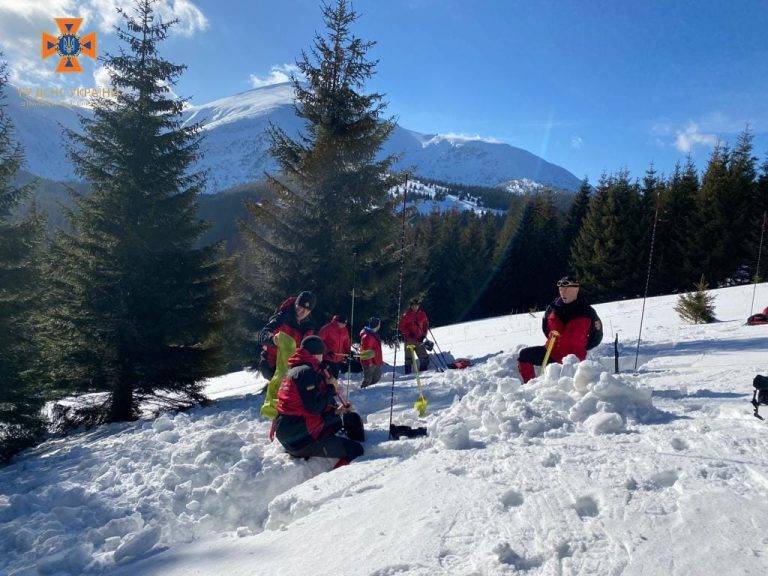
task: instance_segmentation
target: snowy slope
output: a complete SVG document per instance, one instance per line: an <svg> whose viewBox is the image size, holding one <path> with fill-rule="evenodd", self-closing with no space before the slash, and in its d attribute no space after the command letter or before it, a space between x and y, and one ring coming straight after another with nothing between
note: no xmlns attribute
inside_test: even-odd
<svg viewBox="0 0 768 576"><path fill-rule="evenodd" d="M231 374L208 383L216 405L151 421L109 426L41 446L0 471L0 574L241 575L401 575L464 574L595 575L762 575L768 571L768 424L750 416L751 378L765 371L768 326L745 327L753 288L739 287L715 291L718 323L705 326L684 325L673 312L674 296L648 300L639 373L631 374L641 303L635 300L597 306L607 331L605 341L584 364L551 365L544 376L522 387L516 379L515 352L520 345L541 343L540 314L509 316L436 329L435 335L446 354L475 358L474 368L424 375L430 414L420 423L411 407L417 392L413 378L397 377L394 422L428 425L429 438L387 441L390 380L362 391L353 383L350 398L367 421L366 455L350 466L328 473L332 462L293 460L266 439L268 425L258 419L260 378L248 373ZM619 333L624 374L612 376L612 338ZM757 290L759 308L768 303L768 283Z"/></svg>
<svg viewBox="0 0 768 576"><path fill-rule="evenodd" d="M208 103L190 107L185 113L186 122L201 123L205 136L200 151L202 156L196 168L208 170L207 191L215 193L237 185L261 179L265 171L274 171L276 166L268 153L268 139L265 131L271 122L295 137L303 124L293 111L293 91L290 84L284 83L254 89ZM565 190L576 190L581 182L566 170L522 149L502 143L454 136L426 135L397 126L382 150L383 155L395 154L400 157L395 167L427 178L466 184L494 186L511 179L528 179ZM58 145L61 126L76 128L78 114L90 114L85 108L58 106L25 107L15 90L9 90L8 113L17 126L16 136L28 151L28 169L35 174L56 180L72 179L75 175L66 157L65 147Z"/></svg>
<svg viewBox="0 0 768 576"><path fill-rule="evenodd" d="M479 200L473 197L463 199L452 193L452 189L448 187L422 182L417 179L411 178L408 185L408 193L411 199L408 203L413 203L421 214L428 214L434 212L467 211L472 211L479 215L489 212L497 214L504 214L504 211L482 207ZM397 185L390 190L391 194L400 195L403 191L403 185Z"/></svg>

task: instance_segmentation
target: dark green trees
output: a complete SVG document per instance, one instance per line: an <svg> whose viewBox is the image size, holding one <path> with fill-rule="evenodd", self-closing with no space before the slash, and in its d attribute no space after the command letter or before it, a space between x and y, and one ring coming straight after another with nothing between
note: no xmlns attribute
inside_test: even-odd
<svg viewBox="0 0 768 576"><path fill-rule="evenodd" d="M164 60L157 51L174 22L161 22L154 14L151 0L137 0L133 15L120 11L125 23L117 35L128 46L117 55L108 55L105 59L118 98L93 101L94 119L82 119L83 134L69 133L75 144L71 155L80 175L91 184L91 195L77 198L77 210L69 215L73 233L59 235L52 248L53 285L45 342L54 381L66 391L104 391L109 398L96 417L113 421L132 419L136 413L139 396L169 392L174 400L201 398L201 380L216 371L218 353L213 337L221 319L222 271L216 247L194 248L205 226L196 218L197 197L201 189L202 175L187 172L198 150L198 127L181 125L182 102L170 90L185 67Z"/></svg>
<svg viewBox="0 0 768 576"><path fill-rule="evenodd" d="M335 4L323 6L326 36L317 35L309 54L304 53L296 64L306 81L294 78L296 114L307 122L302 135L295 139L274 125L270 130L271 150L280 167L280 173L267 176L274 196L258 204L249 204L250 217L241 227L250 246L250 281L253 288L254 310L270 311L286 296L307 288L318 295L317 316L348 310L353 274L356 279L359 317L382 312L387 289L395 278L393 264L396 260L395 220L389 190L397 181L389 171L394 158L376 159L376 155L394 128L393 120L383 117L385 106L381 93L362 93L365 83L374 73L376 63L368 59L367 52L374 45L352 35L351 26L358 17L345 0L338 0Z"/></svg>
<svg viewBox="0 0 768 576"><path fill-rule="evenodd" d="M37 379L39 369L38 350L33 321L36 316L41 291L40 252L42 241L42 227L33 215L22 222L13 222L11 218L13 209L25 195L31 191L29 187L17 187L12 182L23 160L23 152L19 144L13 142L13 126L5 111L3 98L7 80L4 63L0 62L0 461L4 460L33 442L44 426L40 411L44 400Z"/></svg>

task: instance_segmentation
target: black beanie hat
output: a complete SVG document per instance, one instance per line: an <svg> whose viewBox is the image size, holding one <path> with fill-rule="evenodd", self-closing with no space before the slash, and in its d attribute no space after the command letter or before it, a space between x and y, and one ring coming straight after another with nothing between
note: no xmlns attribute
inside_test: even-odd
<svg viewBox="0 0 768 576"><path fill-rule="evenodd" d="M313 355L320 355L324 354L325 350L325 346L322 340L319 336L311 335L304 338L301 342L301 347L309 353Z"/></svg>
<svg viewBox="0 0 768 576"><path fill-rule="evenodd" d="M307 308L311 310L315 308L317 300L316 296L310 291L302 291L297 297L296 302L296 306L301 306Z"/></svg>
<svg viewBox="0 0 768 576"><path fill-rule="evenodd" d="M381 322L380 318L373 316L375 317L371 317L368 321L367 327L371 329L374 329L380 326Z"/></svg>

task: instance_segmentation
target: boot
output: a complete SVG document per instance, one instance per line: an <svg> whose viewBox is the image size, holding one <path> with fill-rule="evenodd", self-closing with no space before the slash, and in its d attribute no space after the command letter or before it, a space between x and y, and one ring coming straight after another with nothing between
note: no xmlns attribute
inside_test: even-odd
<svg viewBox="0 0 768 576"><path fill-rule="evenodd" d="M343 466L349 465L350 461L346 458L340 458L333 467L334 470Z"/></svg>
<svg viewBox="0 0 768 576"><path fill-rule="evenodd" d="M407 362L406 362L404 366L404 374L410 374L412 371L412 367L411 363Z"/></svg>

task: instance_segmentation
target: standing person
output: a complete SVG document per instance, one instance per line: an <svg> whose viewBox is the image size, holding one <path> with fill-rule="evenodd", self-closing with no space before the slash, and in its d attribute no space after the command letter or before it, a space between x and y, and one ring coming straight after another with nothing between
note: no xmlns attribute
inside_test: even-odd
<svg viewBox="0 0 768 576"><path fill-rule="evenodd" d="M270 380L275 373L277 357L276 337L277 333L282 332L292 337L298 347L304 336L315 334L315 325L311 317L311 311L315 308L317 301L315 295L309 291L302 291L298 296L287 298L278 308L259 334L259 341L262 347L261 358L259 369L265 379Z"/></svg>
<svg viewBox="0 0 768 576"><path fill-rule="evenodd" d="M555 362L561 362L564 357L573 353L581 360L586 359L587 351L600 343L602 336L602 324L595 310L579 295L580 283L574 276L566 276L557 282L559 296L547 308L542 320L542 328L548 340L555 337L555 342L549 358ZM522 349L518 357L518 366L520 375L524 383L535 377L534 365L542 365L546 351L546 346L535 346Z"/></svg>
<svg viewBox="0 0 768 576"><path fill-rule="evenodd" d="M399 330L403 336L406 347L405 352L405 374L410 374L412 365L412 353L407 345L414 345L416 354L419 359L419 371L426 371L429 367L429 357L423 343L427 335L429 328L429 324L427 314L420 308L420 300L416 298L411 299L409 308L405 312L398 325Z"/></svg>
<svg viewBox="0 0 768 576"><path fill-rule="evenodd" d="M289 370L278 391L277 415L272 430L286 451L293 456L301 458L320 457L337 459L334 469L347 464L364 453L363 445L353 440L335 435L342 429L344 415L353 413L351 404L337 404L336 397L335 381L322 366L325 347L319 336L307 336L289 360Z"/></svg>
<svg viewBox="0 0 768 576"><path fill-rule="evenodd" d="M382 374L383 358L380 338L378 334L381 324L380 318L376 317L371 317L364 329L360 332L361 352L368 350L372 350L375 356L371 359L361 361L363 369L363 380L361 384L361 389L379 382Z"/></svg>
<svg viewBox="0 0 768 576"><path fill-rule="evenodd" d="M347 319L342 315L338 314L333 316L332 320L320 329L319 334L326 348L325 356L325 360L329 370L334 378L338 378L340 372L346 371L348 364L348 356L351 350L351 342L349 333L347 327Z"/></svg>

